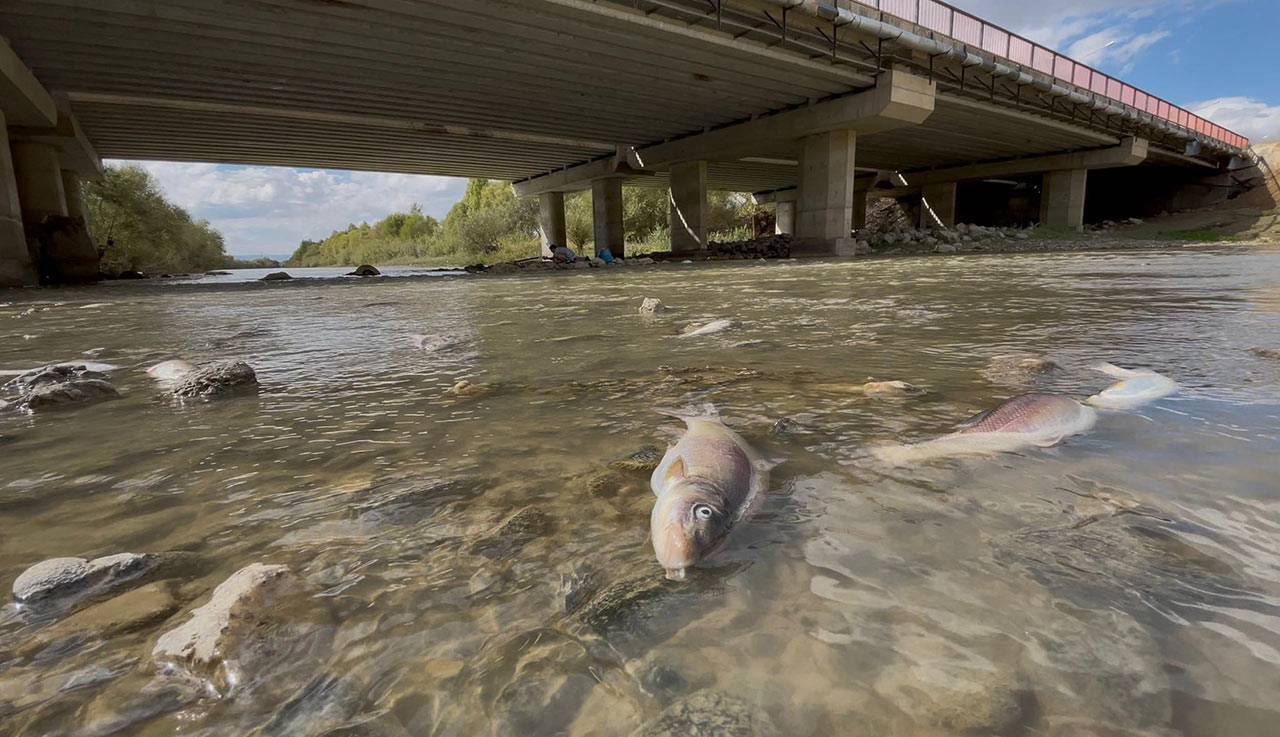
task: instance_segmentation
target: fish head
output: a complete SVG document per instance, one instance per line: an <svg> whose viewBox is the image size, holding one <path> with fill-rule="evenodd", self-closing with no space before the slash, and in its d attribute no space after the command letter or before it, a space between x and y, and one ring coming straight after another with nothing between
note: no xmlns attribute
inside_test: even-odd
<svg viewBox="0 0 1280 737"><path fill-rule="evenodd" d="M684 479L673 484L658 498L651 515L651 537L657 559L666 571L667 579L684 580L686 570L719 548L725 541L733 525L733 513L726 504L723 496L709 485L690 479Z"/></svg>

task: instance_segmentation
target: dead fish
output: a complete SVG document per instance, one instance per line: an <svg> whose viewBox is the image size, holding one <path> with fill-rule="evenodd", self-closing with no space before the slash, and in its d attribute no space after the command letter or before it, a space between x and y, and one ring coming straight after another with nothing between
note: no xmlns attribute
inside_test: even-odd
<svg viewBox="0 0 1280 737"><path fill-rule="evenodd" d="M146 373L158 382L165 385L173 385L187 374L196 369L195 365L183 359L171 359L147 368Z"/></svg>
<svg viewBox="0 0 1280 737"><path fill-rule="evenodd" d="M721 547L734 527L751 515L761 502L767 490L772 463L765 460L736 433L722 423L712 407L702 414L661 412L685 421L686 430L677 443L668 450L650 478L651 488L657 498L651 514L651 537L657 559L671 580L684 580L686 570Z"/></svg>
<svg viewBox="0 0 1280 737"><path fill-rule="evenodd" d="M1121 380L1085 400L1089 404L1100 408L1114 410L1127 410L1139 407L1174 393L1179 389L1177 383L1167 377L1153 371L1143 369L1133 370L1122 368L1109 363L1103 363L1092 367L1096 370Z"/></svg>
<svg viewBox="0 0 1280 737"><path fill-rule="evenodd" d="M679 337L699 337L723 332L731 328L733 325L732 321L727 319L718 319L701 326L687 330Z"/></svg>
<svg viewBox="0 0 1280 737"><path fill-rule="evenodd" d="M873 455L884 462L899 465L941 457L1008 452L1030 447L1050 447L1068 437L1088 431L1096 422L1097 414L1094 409L1066 396L1046 394L1028 394L1012 398L993 409L981 413L961 424L956 432L931 440L914 444L884 446L872 449Z"/></svg>

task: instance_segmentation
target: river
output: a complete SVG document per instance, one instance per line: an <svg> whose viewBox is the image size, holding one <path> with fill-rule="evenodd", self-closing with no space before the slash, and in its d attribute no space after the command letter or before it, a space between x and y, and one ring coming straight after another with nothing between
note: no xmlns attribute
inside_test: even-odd
<svg viewBox="0 0 1280 737"><path fill-rule="evenodd" d="M0 733L7 735L606 735L691 733L817 735L1265 735L1280 717L1280 361L1249 350L1280 347L1280 251L1243 249L688 265L515 276L224 284L149 283L0 293L0 370L87 359L108 363L123 399L51 414L0 413L0 586L45 557L179 551L187 562L172 582L181 611L111 635L90 631L43 650L22 646L52 625L10 604L0 611ZM647 474L610 463L671 442L674 423L654 410L709 403L777 466L764 507L683 583L665 581L648 542ZM1050 448L889 468L867 454L878 443L926 438L1030 388L1087 397L1112 381L1088 367L1098 361L1153 368L1180 383L1179 393L1132 412L1102 414L1094 431ZM272 613L288 624L263 633L265 650L229 697L168 700L156 687L150 647L231 573L252 562L287 564L306 589ZM199 363L237 357L253 365L262 384L258 395L181 404L163 395L143 369L175 356ZM995 355L1044 355L1063 369L1030 379L985 371ZM906 381L928 390L920 397L866 397L840 388L872 379ZM730 330L697 338L677 337L687 326L730 318ZM659 297L670 309L653 319L637 314L642 298Z"/></svg>

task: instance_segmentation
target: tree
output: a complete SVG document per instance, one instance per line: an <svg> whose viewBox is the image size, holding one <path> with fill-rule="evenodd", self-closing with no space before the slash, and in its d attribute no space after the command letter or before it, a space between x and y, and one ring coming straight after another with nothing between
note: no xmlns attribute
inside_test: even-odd
<svg viewBox="0 0 1280 737"><path fill-rule="evenodd" d="M178 272L201 271L221 267L225 257L225 247L222 236L205 221L194 221L188 212L164 199L150 173L136 166L107 166L101 180L85 182L85 200L89 221L100 246L105 247L102 264L103 271L136 270L146 272Z"/></svg>

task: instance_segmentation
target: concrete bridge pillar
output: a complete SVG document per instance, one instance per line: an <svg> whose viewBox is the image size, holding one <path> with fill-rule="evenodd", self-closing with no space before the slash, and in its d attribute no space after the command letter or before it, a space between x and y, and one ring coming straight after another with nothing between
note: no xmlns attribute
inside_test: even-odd
<svg viewBox="0 0 1280 737"><path fill-rule="evenodd" d="M40 225L48 216L68 216L58 148L51 144L32 141L14 141L11 148L23 221L29 227Z"/></svg>
<svg viewBox="0 0 1280 737"><path fill-rule="evenodd" d="M800 181L796 221L796 236L802 249L835 255L852 255L854 242L851 236L854 208L856 131L841 129L808 136L801 140Z"/></svg>
<svg viewBox="0 0 1280 737"><path fill-rule="evenodd" d="M67 215L73 219L78 220L87 227L88 221L80 175L74 171L66 169L60 171L67 211Z"/></svg>
<svg viewBox="0 0 1280 737"><path fill-rule="evenodd" d="M922 197L919 227L923 228L942 227L949 228L955 226L957 184L954 182L924 185L921 191Z"/></svg>
<svg viewBox="0 0 1280 737"><path fill-rule="evenodd" d="M539 231L543 257L551 258L552 250L555 246L567 246L567 240L566 221L563 192L554 191L542 193L539 197Z"/></svg>
<svg viewBox="0 0 1280 737"><path fill-rule="evenodd" d="M706 218L707 206L707 162L702 161L672 163L669 170L670 191L669 228L673 253L686 253L705 249L707 244Z"/></svg>
<svg viewBox="0 0 1280 737"><path fill-rule="evenodd" d="M785 201L780 200L776 202L775 218L775 234L794 235L795 229L795 224L796 202L791 200Z"/></svg>
<svg viewBox="0 0 1280 737"><path fill-rule="evenodd" d="M1041 193L1041 225L1068 228L1079 231L1083 229L1087 177L1088 169L1049 171L1044 175Z"/></svg>
<svg viewBox="0 0 1280 737"><path fill-rule="evenodd" d="M625 257L625 243L623 217L622 178L617 176L593 180L592 185L592 198L594 245L596 253L608 248L615 257Z"/></svg>
<svg viewBox="0 0 1280 737"><path fill-rule="evenodd" d="M37 276L29 253L22 220L21 208L4 113L0 110L0 288L37 284Z"/></svg>
<svg viewBox="0 0 1280 737"><path fill-rule="evenodd" d="M868 204L868 189L855 189L853 197L852 210L852 228L855 230L866 228Z"/></svg>

